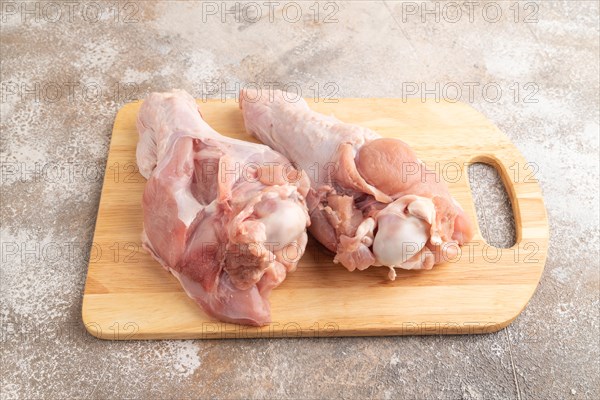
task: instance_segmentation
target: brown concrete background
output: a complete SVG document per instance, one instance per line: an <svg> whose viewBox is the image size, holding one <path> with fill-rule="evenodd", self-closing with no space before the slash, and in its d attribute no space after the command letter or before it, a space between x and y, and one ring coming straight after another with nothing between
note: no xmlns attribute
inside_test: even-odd
<svg viewBox="0 0 600 400"><path fill-rule="evenodd" d="M220 16L221 3L181 2L75 2L71 15L65 2L2 1L1 37L2 208L1 329L1 398L175 398L198 397L245 398L455 398L476 399L599 398L599 355L598 180L599 56L598 3L594 1L475 2L471 19L464 4L460 19L448 3L427 3L433 14L425 14L421 3L364 1L331 3L297 2L304 14L294 23L294 9L288 7L285 20L280 4L270 22L265 6L261 20L252 23L252 12ZM204 82L235 88L235 83L295 82L310 97L318 86L321 98L335 88L339 97L401 97L415 82L435 91L428 97L459 86L463 99L488 116L515 142L526 158L540 168L536 175L543 188L551 226L550 255L539 288L525 311L506 329L486 336L194 341L105 342L86 335L80 320L81 296L86 273L85 254L90 248L104 170L112 125L116 111L126 101L144 96L149 91L180 87L201 97ZM491 243L507 245L512 234L509 207L492 174L478 174L479 220ZM502 14L495 23L498 6Z"/></svg>

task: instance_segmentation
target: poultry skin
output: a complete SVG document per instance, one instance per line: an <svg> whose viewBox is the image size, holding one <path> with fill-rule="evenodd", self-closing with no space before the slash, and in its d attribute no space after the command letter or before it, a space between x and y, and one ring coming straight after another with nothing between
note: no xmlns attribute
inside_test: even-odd
<svg viewBox="0 0 600 400"><path fill-rule="evenodd" d="M309 189L308 178L295 169L285 157L266 146L233 139L220 135L202 119L199 108L194 98L184 91L177 90L167 93L151 93L141 106L137 121L139 136L136 155L140 173L148 179L143 195L143 245L157 261L177 278L188 295L210 315L222 321L261 326L270 322L269 292L283 281L288 273L295 269L307 243L306 227L309 223L305 198Z"/></svg>
<svg viewBox="0 0 600 400"><path fill-rule="evenodd" d="M240 104L247 132L287 157L309 176L312 184L307 199L311 221L310 232L320 242L335 254L334 262L340 263L349 270L363 270L373 265L389 267L389 279L396 279L395 268L410 269L431 269L434 265L453 258L458 252L458 247L473 238L473 225L457 201L452 198L445 184L434 171L429 170L405 142L394 138L384 138L373 131L360 126L344 123L335 118L312 111L304 99L288 100L296 97L278 90L266 91L245 89L240 92Z"/></svg>

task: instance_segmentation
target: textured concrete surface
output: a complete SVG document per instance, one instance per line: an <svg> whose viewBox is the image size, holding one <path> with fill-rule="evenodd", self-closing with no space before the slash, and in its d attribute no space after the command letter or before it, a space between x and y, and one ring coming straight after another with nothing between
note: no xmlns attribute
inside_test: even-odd
<svg viewBox="0 0 600 400"><path fill-rule="evenodd" d="M270 16L268 6L240 9L238 15L221 12L236 9L236 3L166 2L2 2L1 49L2 208L1 329L1 398L175 398L198 397L245 398L513 398L596 398L600 397L598 192L599 82L598 3L594 1L492 2L463 4L459 15L452 3L436 3L365 2L281 3ZM113 118L121 105L150 91L182 87L199 97L223 83L229 91L249 82L298 85L305 96L328 97L385 97L455 95L458 87L462 98L491 118L537 167L536 175L543 188L551 226L549 258L540 286L525 311L506 329L486 336L204 341L105 342L86 335L80 320L81 297L86 273L85 253L89 250L104 172ZM513 234L509 207L491 173L478 181L479 220L490 242L509 246ZM303 13L295 23L297 4Z"/></svg>

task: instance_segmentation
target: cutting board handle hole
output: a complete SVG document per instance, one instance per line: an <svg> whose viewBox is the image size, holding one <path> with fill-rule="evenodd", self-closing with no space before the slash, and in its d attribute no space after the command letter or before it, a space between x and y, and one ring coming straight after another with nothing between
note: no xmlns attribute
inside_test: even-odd
<svg viewBox="0 0 600 400"><path fill-rule="evenodd" d="M490 164L482 162L476 162L468 166L468 176L477 216L478 223L483 237L488 244L498 248L511 248L516 242L516 233L514 213L510 198L499 173L496 167Z"/></svg>

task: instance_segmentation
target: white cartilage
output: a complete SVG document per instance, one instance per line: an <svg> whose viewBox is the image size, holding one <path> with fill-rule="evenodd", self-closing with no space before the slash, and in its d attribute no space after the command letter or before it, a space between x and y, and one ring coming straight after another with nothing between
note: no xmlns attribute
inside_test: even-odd
<svg viewBox="0 0 600 400"><path fill-rule="evenodd" d="M427 242L429 238L429 225L421 219L413 216L401 216L394 214L387 214L378 219L378 230L373 243L373 252L378 261L387 266L400 265L419 252Z"/></svg>
<svg viewBox="0 0 600 400"><path fill-rule="evenodd" d="M432 200L417 196L405 196L390 204L377 215L377 223L378 229L373 242L373 252L379 263L386 266L400 266L412 257L421 251L430 238L430 230L431 224L435 219L435 209Z"/></svg>
<svg viewBox="0 0 600 400"><path fill-rule="evenodd" d="M305 229L306 223L306 218L304 210L293 200L287 200L278 199L274 200L266 200L273 203L261 213L260 207L257 207L257 213L260 217L258 220L264 224L266 233L266 243L275 244L274 250L280 249L297 239Z"/></svg>

